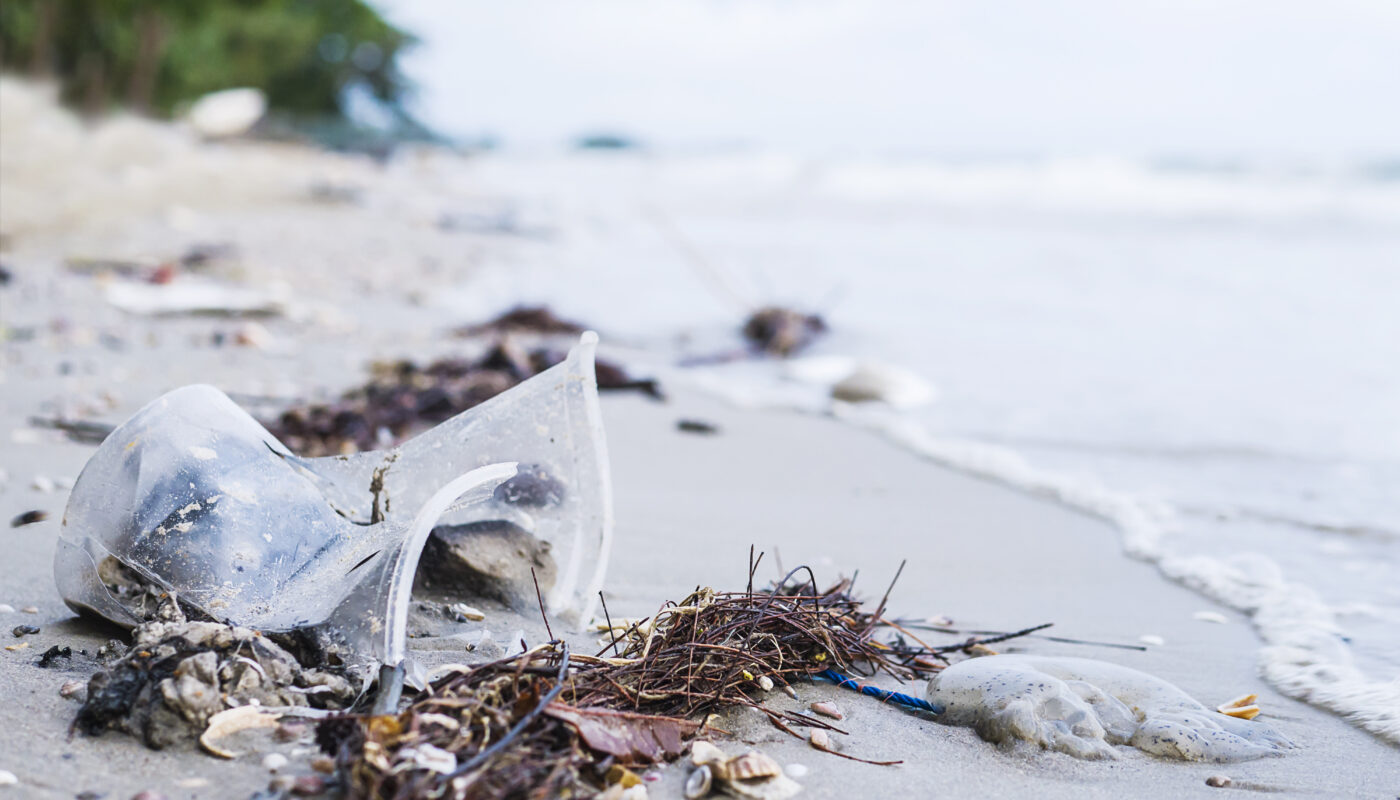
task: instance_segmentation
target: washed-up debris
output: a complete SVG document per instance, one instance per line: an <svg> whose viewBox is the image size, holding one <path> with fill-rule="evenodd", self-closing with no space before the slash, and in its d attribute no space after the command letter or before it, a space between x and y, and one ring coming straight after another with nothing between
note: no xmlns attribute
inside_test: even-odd
<svg viewBox="0 0 1400 800"><path fill-rule="evenodd" d="M636 779L635 773L620 769L675 759L688 740L702 732L711 712L737 707L753 708L789 734L795 726L827 730L830 724L797 712L773 710L759 704L767 692L760 676L784 685L816 675L833 665L878 670L909 680L927 673L910 666L916 657L934 655L927 647L899 639L877 643L872 636L881 623L884 603L873 613L864 610L845 579L820 592L811 581L793 582L796 571L769 589L724 593L702 588L680 602L668 603L647 620L607 623L607 646L598 656L574 655L557 642L481 666L454 668L435 680L396 716L364 716L324 721L318 725L318 742L335 757L353 796L374 798L449 797L454 798L588 795ZM796 784L766 756L749 753L704 761L714 786L738 797L787 798Z"/></svg>
<svg viewBox="0 0 1400 800"><path fill-rule="evenodd" d="M563 361L563 353L549 348L526 350L506 336L478 359L446 358L422 366L410 361L382 362L372 365L370 381L345 393L335 403L303 405L287 409L278 418L263 423L276 437L300 455L317 456L345 454L384 446L464 412ZM635 390L658 398L659 389L654 381L633 379L621 368L603 361L594 366L598 390Z"/></svg>
<svg viewBox="0 0 1400 800"><path fill-rule="evenodd" d="M12 629L12 635L17 638L27 635L34 635L40 633L41 629L37 626L29 625L20 625Z"/></svg>
<svg viewBox="0 0 1400 800"><path fill-rule="evenodd" d="M59 693L62 698L73 698L83 694L86 685L83 681L71 680L63 683L60 688Z"/></svg>
<svg viewBox="0 0 1400 800"><path fill-rule="evenodd" d="M199 744L207 752L221 758L230 759L237 758L241 753L231 749L229 740L246 731L277 729L279 724L279 714L275 710L263 708L259 705L244 705L223 710L211 716L204 730L199 736Z"/></svg>
<svg viewBox="0 0 1400 800"><path fill-rule="evenodd" d="M744 338L755 348L770 355L788 357L805 348L827 331L827 326L821 315L809 314L776 306L768 306L753 312L746 320L742 330Z"/></svg>
<svg viewBox="0 0 1400 800"><path fill-rule="evenodd" d="M71 662L73 653L71 647L54 645L44 652L37 663L40 668L49 668L53 666L55 661L59 658L67 659Z"/></svg>
<svg viewBox="0 0 1400 800"><path fill-rule="evenodd" d="M381 667L398 668L407 660L410 592L432 526L490 523L506 563L500 568L478 558L470 563L480 584L509 599L531 594L554 614L588 617L600 589L612 537L606 458L591 367L597 337L586 333L565 362L391 450L319 459L298 458L225 395L208 386L183 387L158 398L112 432L87 463L66 508L53 568L60 592L68 606L129 626L147 621L165 594L172 593L201 617L281 636L296 632L295 650L320 663L340 663L365 679ZM405 670L381 683L381 697L391 697ZM534 555L521 570L514 554L521 548Z"/></svg>
<svg viewBox="0 0 1400 800"><path fill-rule="evenodd" d="M48 518L47 512L40 510L31 510L18 515L11 520L10 527L15 528L44 521Z"/></svg>
<svg viewBox="0 0 1400 800"><path fill-rule="evenodd" d="M114 282L107 287L106 298L109 304L128 313L144 316L210 316L263 317L280 315L286 311L286 304L280 297L265 291L210 281L205 279L186 278L162 284L127 282Z"/></svg>
<svg viewBox="0 0 1400 800"><path fill-rule="evenodd" d="M40 611L37 606L29 605L31 606L26 606L20 609L21 613L36 614Z"/></svg>
<svg viewBox="0 0 1400 800"><path fill-rule="evenodd" d="M519 306L503 313L489 322L457 329L457 335L466 336L497 335L517 333L548 335L568 335L577 336L584 331L585 327L575 322L558 317L548 306Z"/></svg>
<svg viewBox="0 0 1400 800"><path fill-rule="evenodd" d="M480 597L499 601L516 611L528 609L535 601L532 570L543 591L552 590L556 579L557 568L549 545L509 521L435 527L424 548L414 588L421 593Z"/></svg>
<svg viewBox="0 0 1400 800"><path fill-rule="evenodd" d="M1251 720L1260 714L1260 708L1257 703L1257 693L1249 693L1217 706L1217 711L1224 715L1240 719Z"/></svg>
<svg viewBox="0 0 1400 800"><path fill-rule="evenodd" d="M690 419L682 419L677 421L676 426L679 431L704 435L713 435L719 432L718 426L702 420Z"/></svg>
<svg viewBox="0 0 1400 800"><path fill-rule="evenodd" d="M810 704L810 708L815 714L837 720L844 720L844 715L835 704L827 702L815 702Z"/></svg>
<svg viewBox="0 0 1400 800"><path fill-rule="evenodd" d="M141 738L148 746L158 749L200 735L218 713L231 706L313 706L319 708L341 708L351 704L357 693L345 677L323 668L303 668L289 652L255 631L213 622L187 621L173 598L167 598L160 610L160 619L134 628L133 644L119 661L91 677L87 698L73 723L86 734L96 735L113 728Z"/></svg>

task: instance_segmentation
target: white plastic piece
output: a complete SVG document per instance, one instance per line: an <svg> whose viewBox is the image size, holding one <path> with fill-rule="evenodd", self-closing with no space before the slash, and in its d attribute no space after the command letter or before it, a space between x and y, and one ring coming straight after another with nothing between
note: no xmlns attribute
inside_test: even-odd
<svg viewBox="0 0 1400 800"><path fill-rule="evenodd" d="M125 569L219 619L265 631L314 628L344 649L354 663L402 664L410 594L422 547L436 525L500 522L514 525L546 544L557 574L545 600L554 619L573 624L589 619L607 567L612 535L611 489L594 372L595 333L587 332L562 363L390 450L314 459L298 458L220 391L205 385L183 387L158 398L112 432L85 466L69 498L55 558L55 577L66 604L128 626L140 621L123 592ZM530 481L550 480L550 492L531 491Z"/></svg>
<svg viewBox="0 0 1400 800"><path fill-rule="evenodd" d="M939 722L973 727L985 740L999 743L1023 740L1084 759L1107 759L1119 756L1113 745L1127 744L1157 756L1197 761L1232 762L1279 754L1294 745L1267 725L1217 714L1168 682L1130 668L1091 659L998 655L965 660L939 673L928 683L927 700L944 707Z"/></svg>

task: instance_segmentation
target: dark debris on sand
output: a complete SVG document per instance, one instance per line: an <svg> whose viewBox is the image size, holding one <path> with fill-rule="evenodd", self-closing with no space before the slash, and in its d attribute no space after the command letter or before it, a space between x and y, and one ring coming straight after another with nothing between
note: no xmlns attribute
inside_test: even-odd
<svg viewBox="0 0 1400 800"><path fill-rule="evenodd" d="M330 670L303 667L288 651L256 631L213 622L187 621L173 598L167 598L155 620L135 627L132 644L119 659L89 679L87 698L73 723L76 728L91 736L109 730L120 730L143 740L147 746L157 749L199 736L213 715L229 707L256 702L267 707L308 705L320 708L346 708L355 699L355 690L345 677Z"/></svg>
<svg viewBox="0 0 1400 800"><path fill-rule="evenodd" d="M765 353L782 357L788 357L807 347L828 330L826 323L820 315L804 313L790 309L776 306L769 306L759 309L749 316L742 330L744 338L755 348Z"/></svg>
<svg viewBox="0 0 1400 800"><path fill-rule="evenodd" d="M370 381L349 391L334 403L296 406L263 424L295 453L310 457L344 454L387 446L446 420L485 401L564 360L568 350L547 346L524 347L517 334L532 333L553 335L577 333L582 327L554 316L547 308L519 308L472 330L497 337L481 358L443 358L423 366L408 360L372 364ZM637 391L658 400L664 399L656 380L631 378L622 367L605 361L596 362L597 387L603 391Z"/></svg>

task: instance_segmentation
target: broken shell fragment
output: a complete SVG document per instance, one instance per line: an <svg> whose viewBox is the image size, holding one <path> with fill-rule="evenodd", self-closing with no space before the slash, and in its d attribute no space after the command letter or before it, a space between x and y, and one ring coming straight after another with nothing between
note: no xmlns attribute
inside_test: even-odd
<svg viewBox="0 0 1400 800"><path fill-rule="evenodd" d="M1237 718L1251 720L1260 714L1260 708L1257 704L1257 693L1251 693L1236 698L1217 707L1218 713Z"/></svg>
<svg viewBox="0 0 1400 800"><path fill-rule="evenodd" d="M844 715L835 704L828 702L815 702L810 704L810 708L815 714L837 720L844 720Z"/></svg>
<svg viewBox="0 0 1400 800"><path fill-rule="evenodd" d="M758 680L758 684L763 691L771 691L774 687L774 683L772 679L766 675L764 676L760 676Z"/></svg>
<svg viewBox="0 0 1400 800"><path fill-rule="evenodd" d="M782 774L781 766L771 758L757 751L750 751L742 755L731 758L714 767L715 776L724 781L740 781L771 777Z"/></svg>
<svg viewBox="0 0 1400 800"><path fill-rule="evenodd" d="M62 684L59 692L62 697L67 698L71 698L80 694L84 691L86 684L81 681L71 680Z"/></svg>
<svg viewBox="0 0 1400 800"><path fill-rule="evenodd" d="M694 770L687 779L684 791L685 797L689 800L697 800L709 794L711 790L713 781L710 767L706 765L701 765Z"/></svg>
<svg viewBox="0 0 1400 800"><path fill-rule="evenodd" d="M725 757L722 751L711 743L704 740L697 740L692 744L691 759L692 763L698 766L711 764L723 761Z"/></svg>
<svg viewBox="0 0 1400 800"><path fill-rule="evenodd" d="M227 759L236 758L240 753L222 747L220 741L246 730L264 728L275 728L278 723L279 714L257 706L249 706L236 707L219 712L211 718L208 726L199 738L200 745L210 754Z"/></svg>
<svg viewBox="0 0 1400 800"><path fill-rule="evenodd" d="M823 750L830 749L830 737L826 730L818 728L810 731L809 740L813 747Z"/></svg>

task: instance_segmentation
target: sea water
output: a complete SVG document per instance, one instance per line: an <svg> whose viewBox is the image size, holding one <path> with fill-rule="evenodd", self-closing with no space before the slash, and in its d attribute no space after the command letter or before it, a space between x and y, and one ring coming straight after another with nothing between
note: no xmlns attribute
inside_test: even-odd
<svg viewBox="0 0 1400 800"><path fill-rule="evenodd" d="M822 312L832 331L812 352L826 364L893 363L936 386L936 400L913 410L831 404L828 369L742 361L680 370L666 377L698 383L738 401L833 412L942 462L1056 498L1118 524L1128 554L1155 562L1166 576L1250 615L1264 643L1260 661L1266 678L1286 693L1331 709L1391 741L1400 742L1400 258L1400 178L1383 164L1186 164L1116 159L976 161L791 157L732 152L727 154L494 157L474 162L457 177L462 195L506 204L550 234L510 249L461 292L435 299L483 315L522 297L550 302L659 362L735 349L737 321L756 304L779 303Z"/></svg>

